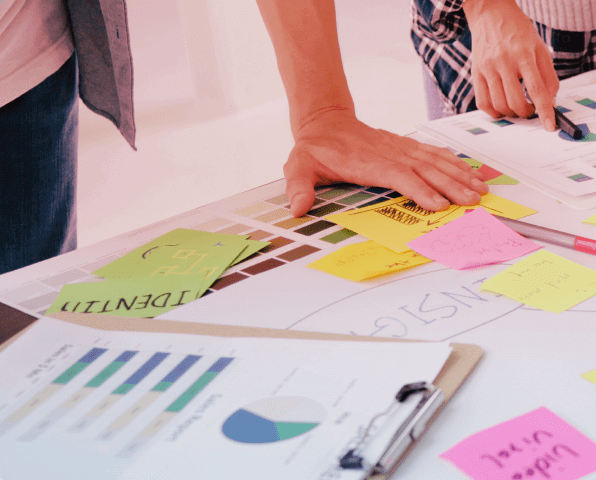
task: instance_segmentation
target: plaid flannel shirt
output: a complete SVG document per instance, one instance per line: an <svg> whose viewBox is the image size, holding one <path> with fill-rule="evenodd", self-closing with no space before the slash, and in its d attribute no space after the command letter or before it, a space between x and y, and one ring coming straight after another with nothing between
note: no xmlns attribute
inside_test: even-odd
<svg viewBox="0 0 596 480"><path fill-rule="evenodd" d="M472 61L472 37L462 8L463 0L411 0L412 24L411 37L416 50L431 73L445 99L445 113L459 113L476 110L471 71ZM561 80L593 69L596 61L596 31L582 32L570 32L553 29L533 21L536 29L546 45L550 47L555 69Z"/></svg>

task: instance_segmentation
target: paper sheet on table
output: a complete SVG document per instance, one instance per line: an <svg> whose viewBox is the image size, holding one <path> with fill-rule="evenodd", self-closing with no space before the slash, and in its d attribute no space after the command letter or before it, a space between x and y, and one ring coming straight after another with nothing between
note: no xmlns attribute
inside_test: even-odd
<svg viewBox="0 0 596 480"><path fill-rule="evenodd" d="M488 213L482 208L478 208L473 211L464 215L433 231L419 237L408 243L408 247L424 256L455 269L463 269L499 263L517 258L540 249L540 246L522 236Z"/></svg>
<svg viewBox="0 0 596 480"><path fill-rule="evenodd" d="M480 290L504 295L512 299L539 309L560 313L593 296L596 292L596 271L590 269L543 249L524 259L484 282L481 286Z"/></svg>
<svg viewBox="0 0 596 480"><path fill-rule="evenodd" d="M264 242L248 240L248 235L234 235L213 233L179 228L165 234L148 243L141 246L124 256L93 272L96 275L111 279L126 278L133 276L145 275L145 273L137 273L149 259L159 251L175 248L185 242L192 241L201 246L235 246L242 245L246 247L237 258L234 258L232 264L238 263L269 244L271 242Z"/></svg>
<svg viewBox="0 0 596 480"><path fill-rule="evenodd" d="M488 193L482 197L480 205L468 206L451 205L447 210L439 212L432 212L421 208L414 202L404 197L399 198L367 207L331 215L326 217L329 220L352 230L391 249L397 253L403 252L411 249L407 246L408 242L445 224L463 215L467 209L473 209L482 206L489 212L512 219L518 219L537 212L532 209L495 195Z"/></svg>
<svg viewBox="0 0 596 480"><path fill-rule="evenodd" d="M596 444L545 407L541 407L533 411L470 436L451 449L439 456L451 462L474 480L499 480L506 479L515 480L536 479L569 480L578 479L596 470Z"/></svg>
<svg viewBox="0 0 596 480"><path fill-rule="evenodd" d="M43 317L0 354L0 406L0 448L3 458L32 458L36 461L0 462L0 478L94 480L157 479L164 480L188 478L190 472L201 472L194 478L259 480L266 479L301 480L325 477L330 470L336 480L363 479L364 470L338 470L337 465L347 446L362 434L362 426L395 402L395 395L402 385L415 381L433 381L447 360L452 349L445 343L340 341L272 338L228 338L180 333L98 330ZM365 454L378 459L397 429L417 404L408 402L378 420L366 443Z"/></svg>
<svg viewBox="0 0 596 480"><path fill-rule="evenodd" d="M343 247L311 263L307 266L348 280L359 281L407 269L433 261L411 251L397 253L373 241L365 241Z"/></svg>
<svg viewBox="0 0 596 480"><path fill-rule="evenodd" d="M584 379L596 385L596 369L585 373L581 375Z"/></svg>
<svg viewBox="0 0 596 480"><path fill-rule="evenodd" d="M104 314L120 316L141 317L153 317L197 299L207 290L204 286L208 271L203 271L188 275L178 276L174 275L146 277L140 277L132 279L110 280L95 282L68 284L63 286L59 294L46 313L51 313L61 311Z"/></svg>

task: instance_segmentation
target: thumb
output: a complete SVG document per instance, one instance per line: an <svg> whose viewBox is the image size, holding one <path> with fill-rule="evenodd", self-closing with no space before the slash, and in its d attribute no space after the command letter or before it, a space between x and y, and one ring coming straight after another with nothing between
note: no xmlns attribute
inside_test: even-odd
<svg viewBox="0 0 596 480"><path fill-rule="evenodd" d="M300 217L310 210L315 201L314 185L316 183L311 159L309 154L300 154L293 151L284 167L284 173L286 180L286 195L290 202L290 208L294 217Z"/></svg>

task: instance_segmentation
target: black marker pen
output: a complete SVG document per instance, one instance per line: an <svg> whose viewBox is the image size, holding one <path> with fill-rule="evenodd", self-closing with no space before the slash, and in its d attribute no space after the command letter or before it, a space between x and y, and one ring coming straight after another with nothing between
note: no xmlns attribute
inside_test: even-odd
<svg viewBox="0 0 596 480"><path fill-rule="evenodd" d="M578 140L582 138L582 131L561 112L556 108L554 108L557 126L574 139Z"/></svg>

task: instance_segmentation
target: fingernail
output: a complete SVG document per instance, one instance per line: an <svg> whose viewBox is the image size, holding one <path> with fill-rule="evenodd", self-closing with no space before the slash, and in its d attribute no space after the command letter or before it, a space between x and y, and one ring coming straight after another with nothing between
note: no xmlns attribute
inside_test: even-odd
<svg viewBox="0 0 596 480"><path fill-rule="evenodd" d="M484 182L480 180L476 179L472 179L472 185L479 191L484 192L488 192L488 185Z"/></svg>
<svg viewBox="0 0 596 480"><path fill-rule="evenodd" d="M441 206L445 206L449 204L448 200L443 197L440 195L437 195L433 196L433 201L439 205Z"/></svg>
<svg viewBox="0 0 596 480"><path fill-rule="evenodd" d="M552 132L556 129L554 121L551 119L547 119L545 123L545 127L547 131Z"/></svg>
<svg viewBox="0 0 596 480"><path fill-rule="evenodd" d="M478 195L478 193L470 189L466 188L464 188L463 191L467 196L473 196Z"/></svg>

